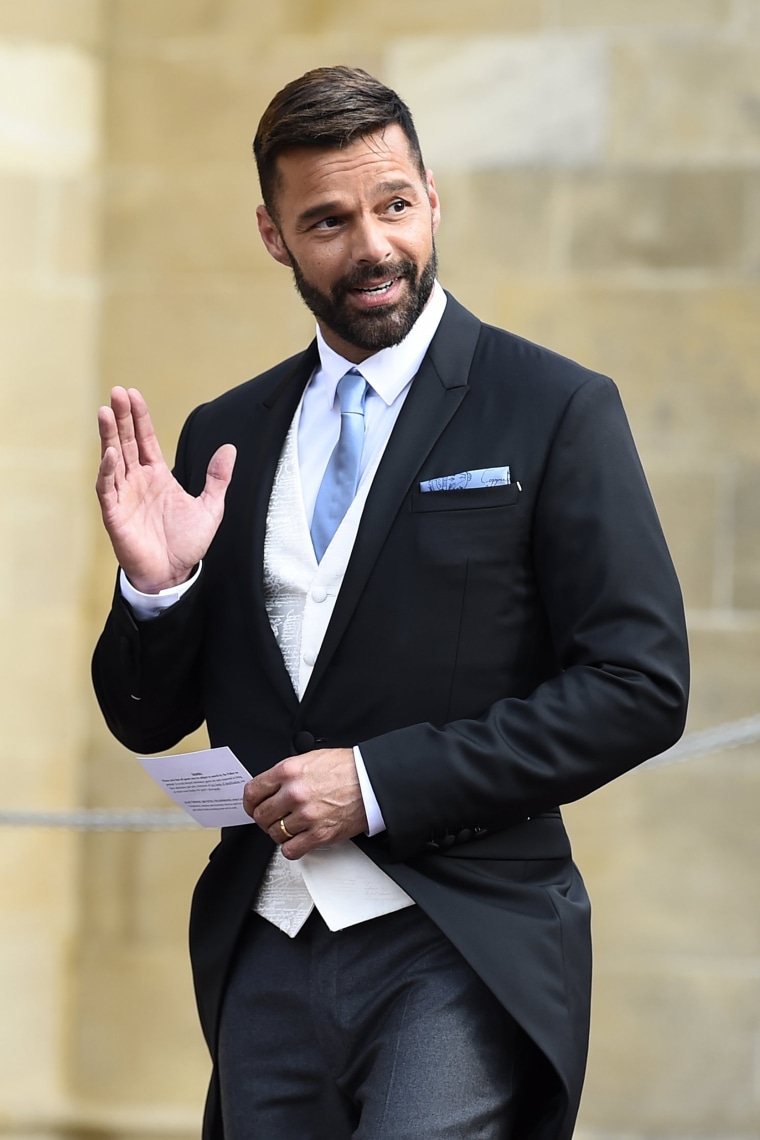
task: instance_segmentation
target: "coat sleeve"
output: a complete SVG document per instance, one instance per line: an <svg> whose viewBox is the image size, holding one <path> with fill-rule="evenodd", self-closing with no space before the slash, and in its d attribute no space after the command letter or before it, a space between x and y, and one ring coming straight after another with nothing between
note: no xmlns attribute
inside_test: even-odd
<svg viewBox="0 0 760 1140"><path fill-rule="evenodd" d="M559 668L524 699L505 696L479 717L440 725L416 724L361 742L362 755L385 820L392 857L410 858L431 836L472 826L503 827L581 797L673 744L683 731L688 693L688 652L681 593L616 387L609 380L594 375L578 388L568 402L549 447L543 478L536 498L531 552L533 568Z"/></svg>

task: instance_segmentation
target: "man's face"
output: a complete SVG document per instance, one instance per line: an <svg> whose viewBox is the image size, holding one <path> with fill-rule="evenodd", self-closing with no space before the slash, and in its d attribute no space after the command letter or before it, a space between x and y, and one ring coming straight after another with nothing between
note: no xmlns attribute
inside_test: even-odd
<svg viewBox="0 0 760 1140"><path fill-rule="evenodd" d="M300 294L317 319L328 345L355 364L375 352L403 340L429 299L436 273L434 234L440 219L439 201L431 172L423 182L402 129L394 124L383 132L361 139L344 148L296 148L278 157L277 222L272 219L263 205L257 210L260 233L269 252L278 261L292 268Z"/></svg>

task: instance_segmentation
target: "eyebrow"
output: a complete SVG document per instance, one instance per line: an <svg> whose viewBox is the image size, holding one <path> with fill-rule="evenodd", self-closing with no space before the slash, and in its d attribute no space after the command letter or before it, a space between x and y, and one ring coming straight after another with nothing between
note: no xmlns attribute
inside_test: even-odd
<svg viewBox="0 0 760 1140"><path fill-rule="evenodd" d="M329 200L308 208L300 213L296 220L296 225L300 227L322 217L328 217L333 214L340 215L346 205L336 200ZM375 189L377 194L394 194L416 189L414 184L407 180L395 180L378 183Z"/></svg>

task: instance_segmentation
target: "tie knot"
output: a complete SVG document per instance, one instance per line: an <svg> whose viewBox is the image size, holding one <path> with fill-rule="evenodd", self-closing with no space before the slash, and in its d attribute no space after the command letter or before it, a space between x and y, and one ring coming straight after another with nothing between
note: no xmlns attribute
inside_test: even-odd
<svg viewBox="0 0 760 1140"><path fill-rule="evenodd" d="M357 369L353 368L342 376L337 385L337 393L339 401L341 414L364 414L364 402L367 386L367 381Z"/></svg>

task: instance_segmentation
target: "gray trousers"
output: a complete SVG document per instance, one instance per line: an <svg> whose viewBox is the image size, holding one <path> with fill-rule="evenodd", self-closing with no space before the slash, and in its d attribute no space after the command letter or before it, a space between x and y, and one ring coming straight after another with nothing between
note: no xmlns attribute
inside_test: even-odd
<svg viewBox="0 0 760 1140"><path fill-rule="evenodd" d="M332 934L315 911L294 940L252 912L234 964L221 1015L218 1061L225 1140L464 1140L510 1140L521 1064L530 1042L439 929L415 906Z"/></svg>

